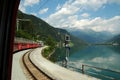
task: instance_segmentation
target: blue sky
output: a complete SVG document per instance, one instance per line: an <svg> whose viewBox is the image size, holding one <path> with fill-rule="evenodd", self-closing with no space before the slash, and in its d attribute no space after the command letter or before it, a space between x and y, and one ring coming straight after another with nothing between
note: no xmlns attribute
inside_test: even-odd
<svg viewBox="0 0 120 80"><path fill-rule="evenodd" d="M21 0L21 2L19 8L22 12L34 15L40 18L41 18L47 22L51 25L58 28L67 28L71 30L88 30L92 30L97 32L106 31L110 32L114 34L118 34L120 31L120 0Z"/></svg>

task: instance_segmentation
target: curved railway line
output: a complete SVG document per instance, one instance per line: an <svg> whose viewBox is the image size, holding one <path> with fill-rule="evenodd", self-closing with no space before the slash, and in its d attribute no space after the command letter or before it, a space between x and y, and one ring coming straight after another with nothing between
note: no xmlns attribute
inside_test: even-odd
<svg viewBox="0 0 120 80"><path fill-rule="evenodd" d="M23 64L32 77L33 80L53 80L53 79L43 72L36 66L35 66L33 62L31 61L29 56L34 49L33 49L29 51L24 54L22 58Z"/></svg>
<svg viewBox="0 0 120 80"><path fill-rule="evenodd" d="M88 76L86 75L90 75L92 76L92 74L98 75L99 75L100 79L103 78L105 78L105 80L107 79L108 80L120 80L115 78L114 78L111 76L104 75L97 73L99 74L93 72L87 71L83 68L87 67L94 68L99 70L110 71L108 72L113 72L117 73L114 71L105 69L92 66L86 65L82 65L82 69L78 69L81 71L81 74L77 73L78 72L71 71L62 67L59 66L51 63L43 58L40 53L44 48L40 48L36 49L30 49L29 51L25 52L21 59L25 70L27 70L28 74L27 72L29 80L66 80L64 79L69 80L82 80L80 79L87 80L85 79L94 80L100 80L98 79L97 78ZM73 67L68 65L68 66L74 68L72 69L77 69L79 68L75 68ZM37 65L40 64L42 65ZM50 65L49 67L47 66ZM89 74L90 72L91 74ZM119 75L119 72L118 73Z"/></svg>

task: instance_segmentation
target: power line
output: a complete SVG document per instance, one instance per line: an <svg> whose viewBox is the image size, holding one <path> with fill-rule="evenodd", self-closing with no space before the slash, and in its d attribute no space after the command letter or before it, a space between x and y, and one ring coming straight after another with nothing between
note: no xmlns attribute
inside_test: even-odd
<svg viewBox="0 0 120 80"><path fill-rule="evenodd" d="M37 12L39 8L39 11L41 7L42 9L43 5L44 7L46 3L47 4L50 0L46 0L43 4L40 5L42 6L38 7Z"/></svg>

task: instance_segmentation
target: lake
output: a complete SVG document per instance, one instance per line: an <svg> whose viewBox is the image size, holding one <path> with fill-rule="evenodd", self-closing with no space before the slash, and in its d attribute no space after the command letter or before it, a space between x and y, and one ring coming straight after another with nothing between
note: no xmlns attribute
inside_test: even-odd
<svg viewBox="0 0 120 80"><path fill-rule="evenodd" d="M109 46L98 45L94 46L87 46L83 48L79 49L78 48L75 52L75 48L73 51L71 47L70 53L68 64L68 65L73 67L77 69L73 69L69 67L67 67L73 70L75 70L79 72L82 72L78 70L81 69L82 65L82 64L86 64L91 66L95 66L95 67L107 69L115 71L120 72L120 46ZM96 69L89 67L85 66L84 69L85 67L85 73L90 75L93 76L100 78L103 80L110 80L114 78L116 78L116 80L120 80L120 74L118 73L113 72L104 70ZM63 49L59 49L59 51L58 49L54 55L53 55L57 60L58 63L61 63L61 61L65 55L65 50ZM95 72L98 74L91 74L90 72L94 73ZM102 76L105 75L105 77ZM101 75L98 75L99 74Z"/></svg>

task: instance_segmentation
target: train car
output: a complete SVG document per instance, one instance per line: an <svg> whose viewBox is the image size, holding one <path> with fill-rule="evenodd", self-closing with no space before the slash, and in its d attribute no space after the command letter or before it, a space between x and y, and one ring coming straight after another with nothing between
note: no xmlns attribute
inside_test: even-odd
<svg viewBox="0 0 120 80"><path fill-rule="evenodd" d="M34 41L23 38L21 38L15 37L14 42L14 52L18 51L32 48L41 47L42 44Z"/></svg>

